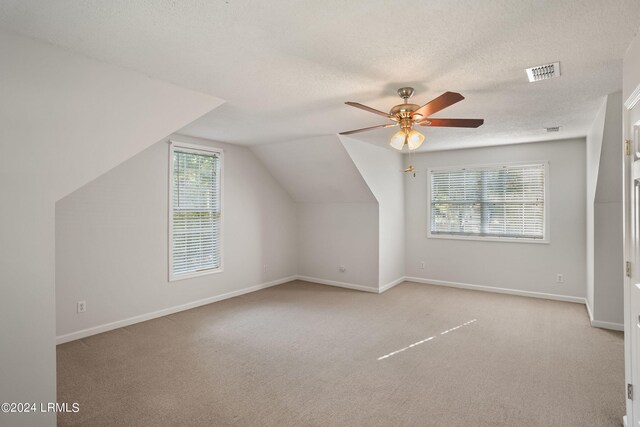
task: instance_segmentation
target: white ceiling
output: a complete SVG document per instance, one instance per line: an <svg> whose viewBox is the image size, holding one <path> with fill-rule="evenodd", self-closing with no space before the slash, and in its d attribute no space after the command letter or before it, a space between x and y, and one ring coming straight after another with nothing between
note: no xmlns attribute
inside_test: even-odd
<svg viewBox="0 0 640 427"><path fill-rule="evenodd" d="M343 105L344 101L357 101L385 111L400 100L395 94L397 87L410 85L416 88L415 103L421 104L448 90L462 93L467 99L439 113L439 117L485 118L485 125L476 130L425 128L425 149L444 149L563 138L585 135L605 94L621 89L621 58L640 24L640 0L493 0L439 0L412 2L381 0L346 1L342 0L203 1L99 0L1 0L0 5L0 26L77 52L143 72L148 75L223 98L227 103L185 128L181 133L234 143L253 145L324 135L384 123L384 118ZM523 68L560 60L562 78L529 84ZM359 139L385 145L394 128L355 135ZM547 135L542 128L561 125L561 132Z"/></svg>

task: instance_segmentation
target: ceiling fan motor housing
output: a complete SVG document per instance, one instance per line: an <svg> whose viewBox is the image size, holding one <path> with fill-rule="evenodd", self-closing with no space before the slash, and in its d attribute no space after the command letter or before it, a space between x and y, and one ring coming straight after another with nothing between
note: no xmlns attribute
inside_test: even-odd
<svg viewBox="0 0 640 427"><path fill-rule="evenodd" d="M391 108L390 113L392 116L396 116L398 119L409 118L411 117L412 113L420 108L420 105L414 104L405 103L403 104L399 104Z"/></svg>
<svg viewBox="0 0 640 427"><path fill-rule="evenodd" d="M402 125L403 119L411 118L414 111L418 110L420 106L416 104L411 104L407 102L407 99L411 97L414 93L414 89L410 87L405 87L398 89L397 93L400 97L404 99L404 104L399 104L391 108L390 113L392 116L396 116L392 120L400 121ZM422 117L420 116L415 118Z"/></svg>

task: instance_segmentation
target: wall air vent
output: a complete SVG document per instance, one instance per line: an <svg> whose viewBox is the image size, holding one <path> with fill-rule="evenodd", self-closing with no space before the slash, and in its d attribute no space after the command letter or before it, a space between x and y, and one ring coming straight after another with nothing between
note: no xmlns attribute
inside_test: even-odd
<svg viewBox="0 0 640 427"><path fill-rule="evenodd" d="M546 130L548 132L559 132L560 128L559 126L554 126L556 127L547 127Z"/></svg>
<svg viewBox="0 0 640 427"><path fill-rule="evenodd" d="M527 74L529 82L533 82L537 81L544 80L560 76L560 65L559 61L554 63L548 64L534 67L526 69Z"/></svg>

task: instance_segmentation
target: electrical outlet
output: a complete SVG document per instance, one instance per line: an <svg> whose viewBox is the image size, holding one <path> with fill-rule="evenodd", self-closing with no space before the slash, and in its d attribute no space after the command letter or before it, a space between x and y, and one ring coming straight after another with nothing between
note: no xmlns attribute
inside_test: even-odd
<svg viewBox="0 0 640 427"><path fill-rule="evenodd" d="M86 310L86 301L78 301L77 304L77 313L84 313Z"/></svg>
<svg viewBox="0 0 640 427"><path fill-rule="evenodd" d="M346 272L346 267L342 265L341 264L338 268L341 273L342 271L342 273Z"/></svg>
<svg viewBox="0 0 640 427"><path fill-rule="evenodd" d="M422 261L420 263L420 269L424 269L425 267L425 263L426 262Z"/></svg>
<svg viewBox="0 0 640 427"><path fill-rule="evenodd" d="M267 273L265 272L267 272L267 264L264 264L263 267L263 272Z"/></svg>
<svg viewBox="0 0 640 427"><path fill-rule="evenodd" d="M563 274L557 274L556 283L564 283L564 278Z"/></svg>

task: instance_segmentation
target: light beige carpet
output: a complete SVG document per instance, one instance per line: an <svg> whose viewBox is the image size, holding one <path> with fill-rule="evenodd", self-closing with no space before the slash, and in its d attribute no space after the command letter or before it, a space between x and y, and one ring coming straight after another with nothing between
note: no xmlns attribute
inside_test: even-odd
<svg viewBox="0 0 640 427"><path fill-rule="evenodd" d="M176 425L234 426L619 426L625 410L624 389L623 334L590 327L584 305L416 284L407 282L379 295L301 282L292 282L261 291L58 346L58 402L80 402L80 413L59 415L59 425L107 426L153 426Z"/></svg>

